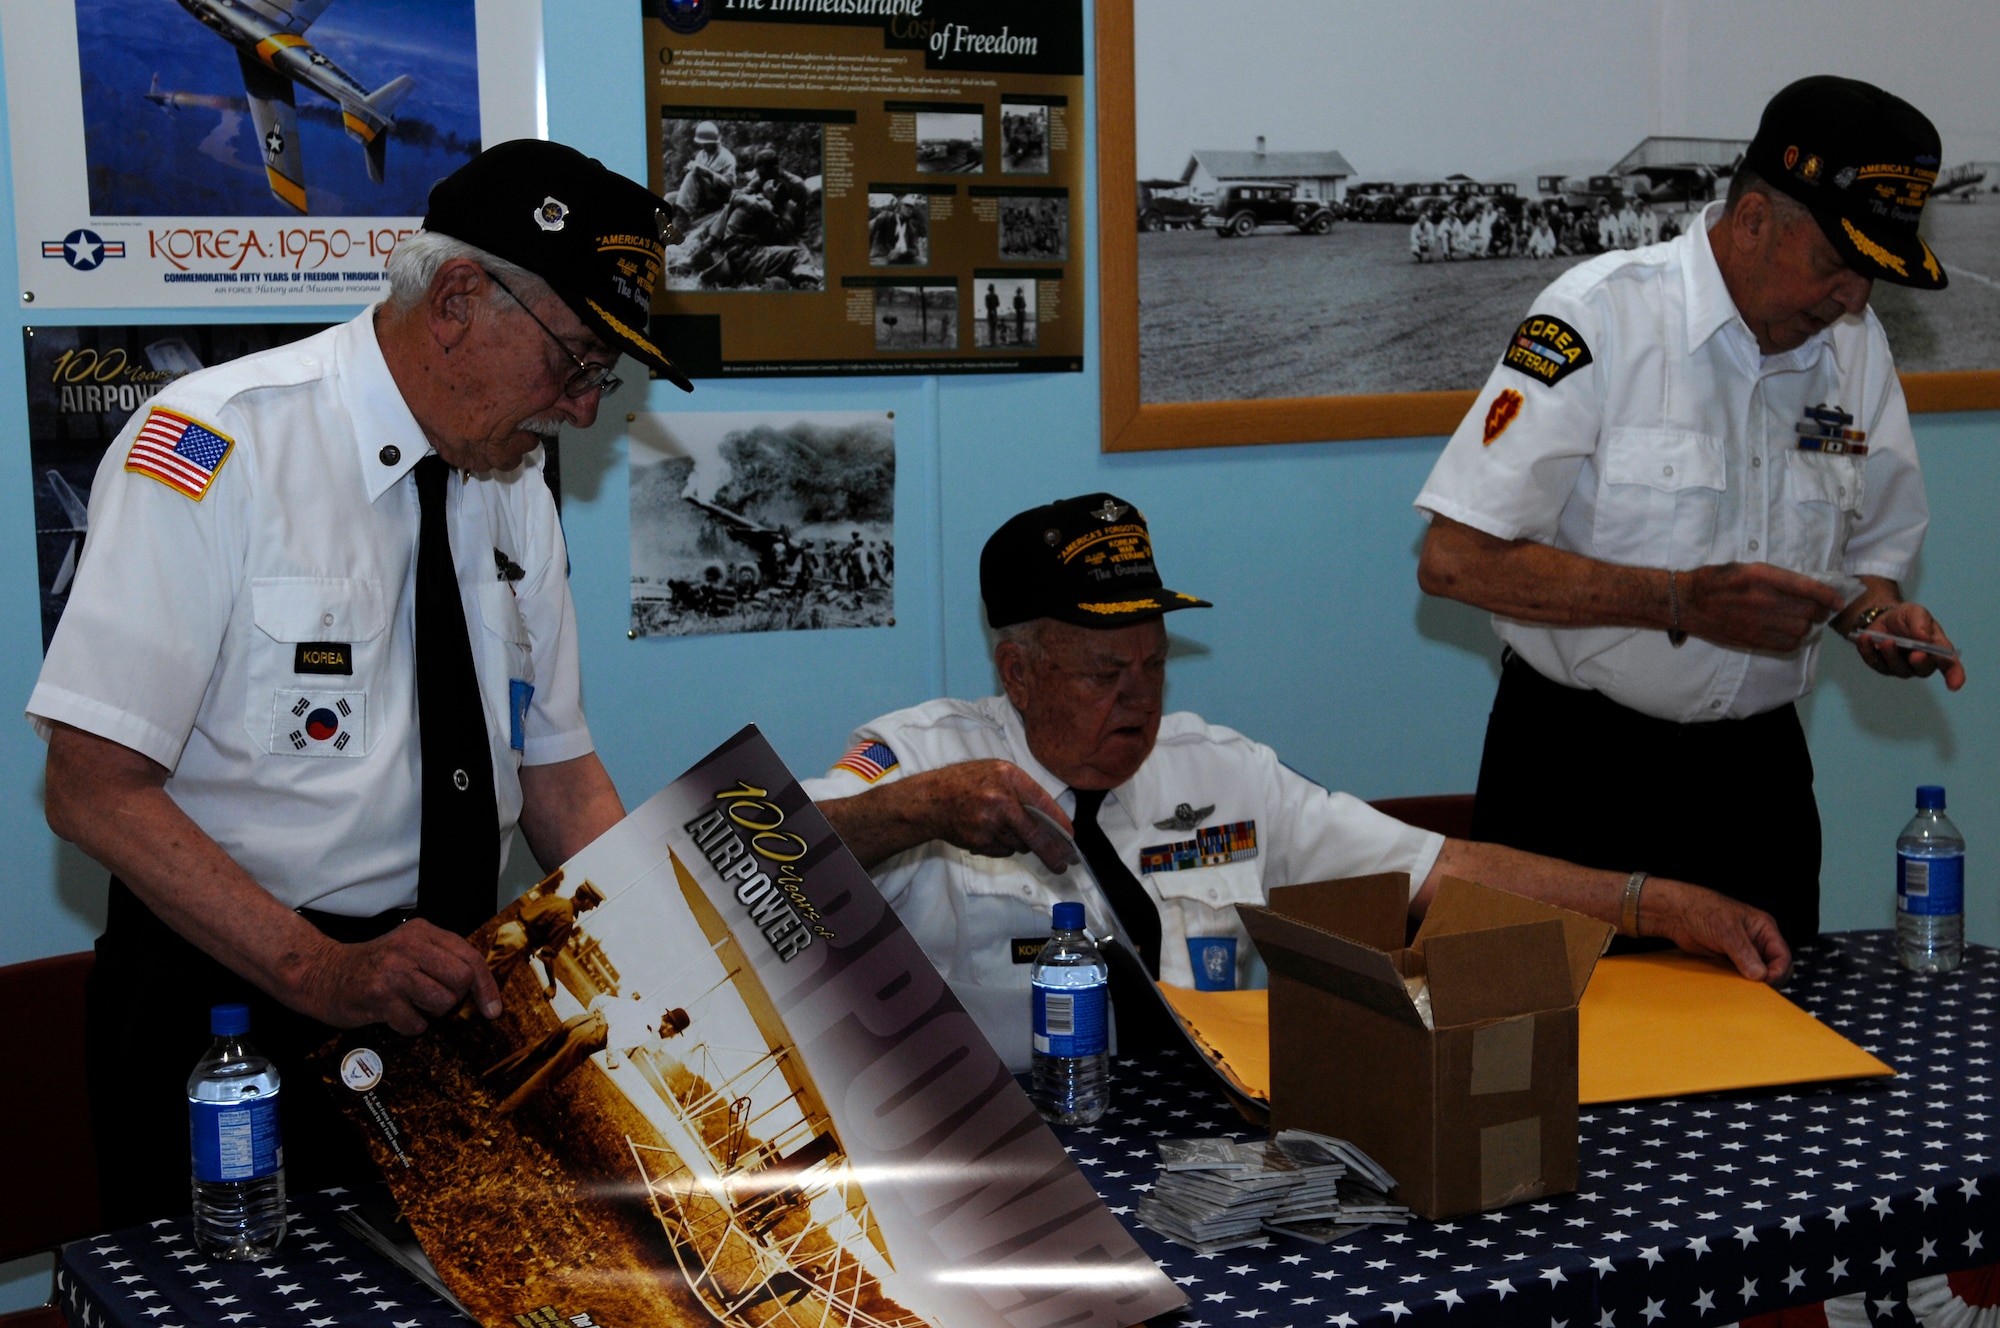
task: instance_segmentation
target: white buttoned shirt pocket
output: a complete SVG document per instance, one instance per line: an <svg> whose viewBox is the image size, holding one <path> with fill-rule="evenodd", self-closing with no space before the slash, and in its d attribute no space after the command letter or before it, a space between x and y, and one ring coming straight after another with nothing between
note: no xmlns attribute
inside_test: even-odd
<svg viewBox="0 0 2000 1328"><path fill-rule="evenodd" d="M1622 427L1607 429L1596 459L1600 477L1591 540L1594 556L1607 562L1648 567L1691 567L1707 562L1715 538L1727 478L1721 438L1688 430Z"/></svg>
<svg viewBox="0 0 2000 1328"><path fill-rule="evenodd" d="M1237 939L1235 986L1245 986L1252 949L1236 908L1241 904L1263 904L1266 900L1261 865L1255 858L1212 866L1150 873L1140 878L1158 898L1161 921L1160 980L1169 984L1191 988L1196 982L1188 942L1191 938L1230 937Z"/></svg>
<svg viewBox="0 0 2000 1328"><path fill-rule="evenodd" d="M380 684L377 675L386 654L387 603L380 583L360 578L268 577L251 580L252 616L257 631L249 654L245 717L246 729L259 748L274 755L364 755L375 746L380 725L369 721L367 700ZM351 673L298 673L301 646L334 642L348 647ZM337 716L325 740L303 737L302 725L322 709ZM339 741L359 729L359 742Z"/></svg>
<svg viewBox="0 0 2000 1328"><path fill-rule="evenodd" d="M1857 457L1795 449L1786 450L1781 471L1786 488L1784 496L1792 522L1787 536L1792 547L1782 551L1784 565L1804 570L1838 569L1853 523L1859 519L1864 493L1864 467Z"/></svg>
<svg viewBox="0 0 2000 1328"><path fill-rule="evenodd" d="M479 675L482 698L498 733L509 736L505 748L518 765L522 750L513 744L535 680L529 633L512 586L507 581L495 579L478 584L477 607L481 626L474 639L479 655ZM528 690L516 702L517 686Z"/></svg>

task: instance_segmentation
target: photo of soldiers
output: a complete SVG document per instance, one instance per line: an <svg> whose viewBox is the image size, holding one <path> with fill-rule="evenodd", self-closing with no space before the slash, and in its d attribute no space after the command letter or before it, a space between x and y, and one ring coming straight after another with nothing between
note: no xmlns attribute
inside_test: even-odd
<svg viewBox="0 0 2000 1328"><path fill-rule="evenodd" d="M1067 195L1001 197L998 201L999 236L999 258L1007 260L1068 261L1069 203Z"/></svg>
<svg viewBox="0 0 2000 1328"><path fill-rule="evenodd" d="M900 350L939 350L956 348L959 343L957 326L959 307L958 289L954 283L936 285L924 284L876 288L875 293L875 343L877 351Z"/></svg>
<svg viewBox="0 0 2000 1328"><path fill-rule="evenodd" d="M1706 60L1636 96L1633 70L1601 59L1607 48L1642 58L1652 39L1620 18L1592 35L1575 26L1494 37L1474 0L1436 0L1421 25L1359 22L1341 6L1297 6L1284 24L1216 23L1214 7L1191 0L1148 0L1134 9L1133 177L1141 201L1169 181L1212 218L1197 231L1142 227L1136 241L1139 400L1142 405L1468 390L1483 382L1530 301L1567 268L1601 256L1633 255L1690 233L1724 199L1766 99L1790 79L1849 63L1925 108L1943 132L1929 197L1952 202L1925 213L1926 242L1971 274L1925 300L1879 285L1869 299L1903 373L1985 369L2000 363L2000 214L1985 164L2000 161L2000 125L1988 83L1945 76L1920 57L1862 39L1873 13L1855 0L1830 0L1814 10L1812 42L1766 5L1718 9L1689 49L1757 53L1756 59ZM1334 210L1340 222L1315 245L1267 218L1249 235L1218 243L1214 216L1223 201L1255 190L1309 195ZM2000 55L2000 29L1973 21L1967 0L1950 0L1926 12L1969 69ZM1529 70L1562 69L1566 115L1551 117Z"/></svg>
<svg viewBox="0 0 2000 1328"><path fill-rule="evenodd" d="M1003 174L1047 174L1049 170L1049 107L1041 104L1017 103L1002 100L1001 131L1003 147L1001 166Z"/></svg>
<svg viewBox="0 0 2000 1328"><path fill-rule="evenodd" d="M926 266L929 262L929 232L930 200L927 195L911 193L869 192L868 197L869 265L874 266Z"/></svg>
<svg viewBox="0 0 2000 1328"><path fill-rule="evenodd" d="M685 238L668 248L664 286L672 290L819 291L825 284L823 201L823 128L815 122L662 117L663 178L672 188L673 222Z"/></svg>
<svg viewBox="0 0 2000 1328"><path fill-rule="evenodd" d="M1036 281L1030 278L989 278L981 276L975 279L982 315L974 324L974 348L979 349L1032 349L1037 345L1036 300Z"/></svg>
<svg viewBox="0 0 2000 1328"><path fill-rule="evenodd" d="M976 174L984 172L984 115L978 111L919 111L915 114L917 131L916 169L920 172L934 174Z"/></svg>
<svg viewBox="0 0 2000 1328"><path fill-rule="evenodd" d="M678 635L882 625L894 614L894 423L881 412L824 412L805 415L706 413L642 415L634 422L630 458L632 557L632 631L642 635Z"/></svg>

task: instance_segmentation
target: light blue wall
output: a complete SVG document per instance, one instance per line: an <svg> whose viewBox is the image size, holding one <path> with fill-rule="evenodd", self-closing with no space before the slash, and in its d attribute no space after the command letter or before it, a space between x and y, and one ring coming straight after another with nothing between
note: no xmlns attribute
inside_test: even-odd
<svg viewBox="0 0 2000 1328"><path fill-rule="evenodd" d="M1094 341L1084 375L700 383L694 398L655 385L643 403L652 409L889 409L897 414L897 624L889 629L629 641L623 413L642 405L631 387L590 436L565 443L563 471L588 704L600 747L629 804L642 799L743 723L758 722L799 772L817 772L840 752L849 727L880 712L945 692L972 696L992 690L975 575L979 544L1010 513L1059 496L1106 488L1138 503L1152 522L1169 584L1215 599L1217 608L1177 615L1169 701L1268 740L1305 773L1368 797L1471 790L1498 651L1481 614L1420 596L1413 571L1422 526L1409 506L1442 442L1420 439L1113 456L1100 455ZM1990 748L2000 716L1988 670L2000 667L2000 632L1989 575L2000 563L2000 414L1919 417L1918 432L1934 510L1930 543L1912 590L1937 611L1966 651L1974 680L1962 694L1877 678L1839 651L1806 711L1827 830L1824 917L1832 929L1888 924L1892 843L1918 782L1943 781L1971 846L1970 929L1975 940L2000 943L2000 789ZM555 0L547 6L549 132L637 178L645 178L641 35L634 0ZM41 818L41 747L24 722L0 724L0 840L14 845L0 963L88 947L102 916L102 872L50 837ZM0 665L0 695L24 702L41 663L22 375L0 370L1 484ZM0 313L0 345L15 346L26 323L171 321L203 315L161 310L69 312ZM10 169L0 169L0 289L17 289ZM0 1269L0 1307L39 1288ZM1095 323L1095 278L1081 309Z"/></svg>

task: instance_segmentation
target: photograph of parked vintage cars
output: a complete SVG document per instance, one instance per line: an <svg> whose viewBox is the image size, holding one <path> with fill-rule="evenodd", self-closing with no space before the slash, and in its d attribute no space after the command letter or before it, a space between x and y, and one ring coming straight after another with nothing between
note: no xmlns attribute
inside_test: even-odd
<svg viewBox="0 0 2000 1328"><path fill-rule="evenodd" d="M1118 92L1116 24L1130 20L1130 121L1103 102L1102 124L1134 126L1129 159L1112 143L1101 147L1108 394L1122 316L1136 322L1138 406L1462 393L1477 388L1538 292L1569 268L1607 253L1642 250L1702 227L1704 209L1720 205L1768 97L1798 76L1831 70L1866 77L1919 103L1941 128L1945 153L1924 226L1951 275L1950 289L1930 295L1878 284L1872 302L1906 375L2000 368L2000 96L1987 76L2000 52L2000 31L1974 0L1917 0L1924 31L1955 33L1949 54L1861 0L1778 0L1759 6L1673 0L1577 12L1561 25L1520 25L1475 0L1421 0L1416 9L1313 0L1261 0L1227 23L1196 0L1111 0L1099 15L1101 75ZM1449 413L1396 409L1403 433L1448 431ZM1358 434L1312 432L1295 409L1286 427L1298 438L1380 434L1380 412ZM1107 430L1121 424L1107 394ZM1118 272L1133 263L1129 297Z"/></svg>

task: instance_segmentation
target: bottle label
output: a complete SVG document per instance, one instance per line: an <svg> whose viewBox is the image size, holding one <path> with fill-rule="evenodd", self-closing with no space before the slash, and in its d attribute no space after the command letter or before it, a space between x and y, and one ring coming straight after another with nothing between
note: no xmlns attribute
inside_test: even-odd
<svg viewBox="0 0 2000 1328"><path fill-rule="evenodd" d="M1036 1052L1061 1057L1091 1056L1104 1053L1108 1045L1107 1022L1107 987L1101 982L1093 986L1061 988L1033 983L1033 1047Z"/></svg>
<svg viewBox="0 0 2000 1328"><path fill-rule="evenodd" d="M189 1102L192 1173L197 1182L256 1180L275 1174L283 1166L277 1095L273 1094L237 1103Z"/></svg>
<svg viewBox="0 0 2000 1328"><path fill-rule="evenodd" d="M1919 857L1898 853L1898 911L1905 914L1928 916L1954 916L1963 913L1963 882L1964 858L1962 854L1945 857Z"/></svg>

